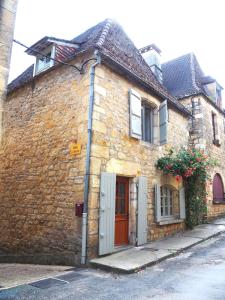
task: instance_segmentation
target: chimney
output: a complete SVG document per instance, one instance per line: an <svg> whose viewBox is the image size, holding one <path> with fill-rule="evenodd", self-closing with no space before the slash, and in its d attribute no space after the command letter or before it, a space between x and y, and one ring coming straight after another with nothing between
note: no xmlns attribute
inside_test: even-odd
<svg viewBox="0 0 225 300"><path fill-rule="evenodd" d="M144 47L140 49L139 50L146 62L148 64L156 78L161 83L163 82L161 66L161 51L155 44L151 44L149 45Z"/></svg>

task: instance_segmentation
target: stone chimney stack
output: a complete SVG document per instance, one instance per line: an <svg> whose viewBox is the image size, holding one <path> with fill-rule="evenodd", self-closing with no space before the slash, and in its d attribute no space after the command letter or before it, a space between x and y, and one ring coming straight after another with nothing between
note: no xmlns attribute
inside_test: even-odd
<svg viewBox="0 0 225 300"><path fill-rule="evenodd" d="M8 78L12 46L14 29L16 12L17 4L18 0L0 0L0 144L2 139L3 125L3 102L6 95L6 90Z"/></svg>
<svg viewBox="0 0 225 300"><path fill-rule="evenodd" d="M163 81L161 66L161 58L160 53L161 55L161 50L154 44L150 44L152 45L149 45L140 49L139 50L146 62L149 66L154 74L158 81L162 83Z"/></svg>

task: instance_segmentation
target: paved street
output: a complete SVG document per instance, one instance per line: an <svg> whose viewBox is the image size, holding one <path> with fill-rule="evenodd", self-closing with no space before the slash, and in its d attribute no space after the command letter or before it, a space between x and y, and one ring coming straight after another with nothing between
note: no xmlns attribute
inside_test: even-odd
<svg viewBox="0 0 225 300"><path fill-rule="evenodd" d="M183 300L200 300L225 299L225 234L223 234L182 253L178 256L167 260L138 273L129 275L119 275L91 269L75 270L65 272L57 277L53 277L47 281L34 283L29 285L25 285L0 292L0 299L101 299L126 299Z"/></svg>

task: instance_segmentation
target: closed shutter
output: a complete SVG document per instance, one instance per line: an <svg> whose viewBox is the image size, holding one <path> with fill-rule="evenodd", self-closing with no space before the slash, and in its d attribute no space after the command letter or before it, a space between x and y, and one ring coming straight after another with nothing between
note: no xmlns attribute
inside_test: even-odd
<svg viewBox="0 0 225 300"><path fill-rule="evenodd" d="M168 123L168 113L167 100L165 100L159 107L159 117L160 135L160 145L166 144L167 143L167 139Z"/></svg>
<svg viewBox="0 0 225 300"><path fill-rule="evenodd" d="M129 92L130 106L130 135L135 138L140 139L141 139L142 135L141 126L141 98L139 94L135 91L132 88Z"/></svg>
<svg viewBox="0 0 225 300"><path fill-rule="evenodd" d="M154 194L155 198L155 220L156 222L160 222L161 218L161 199L160 190L160 186L161 185L157 184L155 186L155 196Z"/></svg>
<svg viewBox="0 0 225 300"><path fill-rule="evenodd" d="M183 188L182 187L179 191L179 195L180 211L180 219L185 219L186 217L185 201L185 189Z"/></svg>
<svg viewBox="0 0 225 300"><path fill-rule="evenodd" d="M147 229L148 231L147 224L147 177L139 177L138 186L138 205L137 224L137 245L141 245L147 243Z"/></svg>
<svg viewBox="0 0 225 300"><path fill-rule="evenodd" d="M112 173L102 173L101 176L100 199L100 211L99 216L100 214L99 225L99 255L107 254L112 252L114 248L114 242L115 220L115 202L116 180L116 174Z"/></svg>

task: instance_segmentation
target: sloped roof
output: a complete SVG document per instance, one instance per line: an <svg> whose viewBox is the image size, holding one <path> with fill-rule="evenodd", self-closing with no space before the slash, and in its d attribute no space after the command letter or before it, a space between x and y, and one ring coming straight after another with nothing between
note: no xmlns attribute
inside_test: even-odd
<svg viewBox="0 0 225 300"><path fill-rule="evenodd" d="M199 93L199 92L203 92L201 84L198 79L204 75L198 63L194 54L190 53L185 55L184 55L168 62L162 64L163 82L165 86L174 97L179 98L183 98L183 97Z"/></svg>
<svg viewBox="0 0 225 300"><path fill-rule="evenodd" d="M201 93L207 95L206 90L205 92L204 84L215 82L216 80L210 76L205 76L197 60L195 55L192 53L187 54L162 64L163 83L168 90L172 95L178 99Z"/></svg>
<svg viewBox="0 0 225 300"><path fill-rule="evenodd" d="M89 29L80 35L70 41L73 43L79 44L79 49L74 49L74 53L65 59L67 61L71 59L79 53L92 49L98 49L100 53L107 57L144 82L151 89L162 98L167 98L171 104L184 113L188 113L184 106L178 102L156 78L138 50L119 24L111 19L106 19L106 20ZM31 66L23 73L8 85L8 92L12 91L31 80L33 75L31 70L33 67Z"/></svg>

